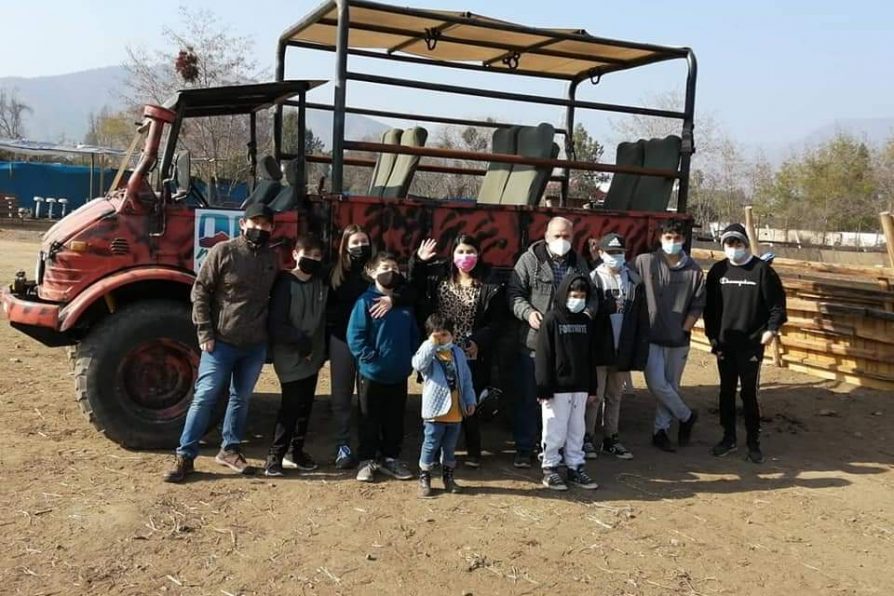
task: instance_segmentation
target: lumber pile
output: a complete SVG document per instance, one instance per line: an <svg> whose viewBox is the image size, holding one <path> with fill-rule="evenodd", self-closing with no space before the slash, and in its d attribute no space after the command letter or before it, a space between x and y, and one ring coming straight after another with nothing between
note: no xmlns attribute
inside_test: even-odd
<svg viewBox="0 0 894 596"><path fill-rule="evenodd" d="M786 289L789 321L783 329L780 338L767 352L766 357L778 365L826 379L894 391L894 268L874 268L827 264L777 258L773 265L780 276ZM713 263L724 258L722 251L695 249L692 255L707 271ZM693 345L700 349L711 350L700 321L693 333Z"/></svg>

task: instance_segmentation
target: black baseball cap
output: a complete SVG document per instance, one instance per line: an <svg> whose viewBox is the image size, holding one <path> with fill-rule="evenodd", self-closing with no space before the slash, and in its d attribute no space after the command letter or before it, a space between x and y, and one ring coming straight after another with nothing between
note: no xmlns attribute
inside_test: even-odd
<svg viewBox="0 0 894 596"><path fill-rule="evenodd" d="M614 233L609 233L602 237L599 242L599 248L604 251L626 251L626 244L624 239L621 235Z"/></svg>
<svg viewBox="0 0 894 596"><path fill-rule="evenodd" d="M735 239L740 241L747 246L749 246L749 241L745 227L742 224L734 223L725 227L721 234L721 243L725 243L729 239Z"/></svg>
<svg viewBox="0 0 894 596"><path fill-rule="evenodd" d="M261 217L273 222L274 220L274 211L268 206L264 204L254 203L246 208L243 215L243 219L251 219Z"/></svg>

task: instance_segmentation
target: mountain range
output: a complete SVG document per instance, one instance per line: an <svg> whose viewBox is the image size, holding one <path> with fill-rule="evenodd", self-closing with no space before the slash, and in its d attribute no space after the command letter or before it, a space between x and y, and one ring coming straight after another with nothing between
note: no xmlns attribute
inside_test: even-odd
<svg viewBox="0 0 894 596"><path fill-rule="evenodd" d="M0 78L0 88L16 91L20 99L33 109L25 118L26 134L29 140L55 142L63 141L71 143L81 142L87 132L89 116L105 107L115 110L123 106L123 96L127 74L124 66L112 66L60 75L29 78L15 77ZM842 131L873 144L881 144L894 134L894 118L836 119L799 139L775 146L753 148L765 150L770 161L781 161L785 155L806 146L814 145ZM377 139L389 126L372 118L349 114L346 120L346 137L354 139ZM307 125L327 148L331 146L331 112L308 111Z"/></svg>
<svg viewBox="0 0 894 596"><path fill-rule="evenodd" d="M15 77L0 78L0 89L15 91L19 99L31 107L31 112L25 115L25 131L28 139L36 141L77 143L82 142L88 130L90 115L97 113L105 107L113 111L121 109L125 103L123 98L127 73L123 66L111 66L61 75L29 78ZM372 118L356 115L349 115L346 119L346 133L348 138L359 139L379 138L389 126ZM323 142L326 147L331 146L332 128L331 112L307 111L307 125Z"/></svg>

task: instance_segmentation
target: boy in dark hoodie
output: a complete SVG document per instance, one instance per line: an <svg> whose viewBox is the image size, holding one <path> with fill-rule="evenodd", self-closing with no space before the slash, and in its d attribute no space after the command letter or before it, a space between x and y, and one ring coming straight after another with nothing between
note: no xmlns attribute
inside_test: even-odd
<svg viewBox="0 0 894 596"><path fill-rule="evenodd" d="M565 277L558 288L554 307L547 312L540 327L534 361L537 392L542 409L543 485L552 490L567 490L567 485L557 470L563 459L560 449L564 449L564 460L567 466L567 483L588 489L595 489L599 486L588 476L584 468L585 459L583 449L585 430L585 413L587 404L595 401L597 392L596 349L597 334L593 332L592 319L583 312L591 297L591 284L585 275L571 274Z"/></svg>
<svg viewBox="0 0 894 596"><path fill-rule="evenodd" d="M367 274L375 282L357 301L350 316L346 336L348 347L356 359L359 374L360 430L359 456L361 463L357 476L358 481L373 482L376 470L401 480L411 480L414 476L399 458L404 430L404 416L407 397L407 378L412 369L411 360L419 343L419 334L412 308L396 305L381 318L374 318L371 313L375 301L383 296L392 296L395 288L404 283L396 258L392 253L380 252L371 259L367 266ZM376 460L379 452L383 457L379 464Z"/></svg>

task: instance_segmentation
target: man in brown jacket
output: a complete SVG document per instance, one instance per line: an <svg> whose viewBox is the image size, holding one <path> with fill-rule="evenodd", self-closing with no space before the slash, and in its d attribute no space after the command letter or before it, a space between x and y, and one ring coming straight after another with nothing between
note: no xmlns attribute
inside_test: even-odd
<svg viewBox="0 0 894 596"><path fill-rule="evenodd" d="M187 415L173 467L165 476L166 482L182 482L193 470L193 462L199 451L199 441L208 430L214 408L220 396L228 390L230 395L223 424L221 449L215 458L216 462L242 474L251 471L240 448L248 413L249 401L266 358L268 303L271 289L279 270L278 255L268 244L273 227L273 211L265 205L253 205L247 208L240 222L242 233L239 237L215 245L209 252L199 271L192 290L193 320L196 325L201 354L193 400Z"/></svg>

